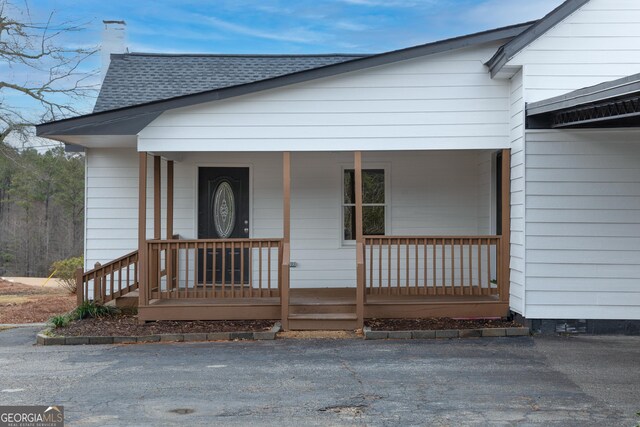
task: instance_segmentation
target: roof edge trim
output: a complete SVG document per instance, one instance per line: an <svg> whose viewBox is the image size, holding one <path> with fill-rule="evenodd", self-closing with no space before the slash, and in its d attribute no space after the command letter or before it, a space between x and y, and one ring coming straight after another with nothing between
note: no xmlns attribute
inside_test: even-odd
<svg viewBox="0 0 640 427"><path fill-rule="evenodd" d="M527 46L575 12L591 0L567 0L515 38L500 48L496 53L486 64L489 68L492 78L496 76L503 66Z"/></svg>
<svg viewBox="0 0 640 427"><path fill-rule="evenodd" d="M579 89L562 95L527 104L527 116L549 113L572 108L582 105L591 103L604 101L615 98L622 97L634 93L640 92L640 73L622 78Z"/></svg>
<svg viewBox="0 0 640 427"><path fill-rule="evenodd" d="M109 126L95 126L107 122L115 123L132 116L143 116L154 117L164 111L243 95L345 73L435 54L514 37L531 27L532 22L519 24L443 40L407 48L364 57L316 68L310 69L249 83L212 90L116 109L103 111L41 124L36 126L36 134L43 137L70 134L82 134L81 129L86 127L88 132L101 132L88 134L109 134ZM145 127L148 123L138 122L141 126L137 131Z"/></svg>

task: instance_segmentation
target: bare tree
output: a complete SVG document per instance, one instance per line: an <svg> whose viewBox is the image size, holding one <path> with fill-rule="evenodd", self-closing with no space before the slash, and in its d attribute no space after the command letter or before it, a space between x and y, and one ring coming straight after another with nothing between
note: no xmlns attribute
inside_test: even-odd
<svg viewBox="0 0 640 427"><path fill-rule="evenodd" d="M7 272L22 275L46 275L51 261L82 253L81 225L83 212L83 157L66 154L61 146L49 151L28 148L34 143L51 147L56 143L34 138L34 124L65 118L87 112L90 100L95 96L98 86L98 72L90 70L87 60L98 50L82 41L82 32L88 26L84 23L60 22L54 13L41 14L39 10L32 14L27 0L0 0L0 274Z"/></svg>
<svg viewBox="0 0 640 427"><path fill-rule="evenodd" d="M86 60L98 50L94 47L84 47L72 39L80 39L80 32L86 29L86 25L72 22L56 22L55 12L51 12L40 22L33 18L27 2L14 3L9 0L0 0L0 148L11 133L16 137L22 135L31 136L34 124L80 114L84 112L78 106L83 104L87 97L93 97L97 89L96 74L83 69Z"/></svg>

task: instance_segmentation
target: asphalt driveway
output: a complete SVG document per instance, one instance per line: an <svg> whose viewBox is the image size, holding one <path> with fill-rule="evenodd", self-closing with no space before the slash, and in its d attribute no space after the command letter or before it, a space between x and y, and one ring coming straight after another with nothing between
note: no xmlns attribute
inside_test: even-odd
<svg viewBox="0 0 640 427"><path fill-rule="evenodd" d="M32 345L36 328L20 328L0 332L0 405L21 404L64 404L67 425L278 425L516 425L635 426L640 408L640 337L560 337L406 341L321 340L284 340L251 342L39 347Z"/></svg>

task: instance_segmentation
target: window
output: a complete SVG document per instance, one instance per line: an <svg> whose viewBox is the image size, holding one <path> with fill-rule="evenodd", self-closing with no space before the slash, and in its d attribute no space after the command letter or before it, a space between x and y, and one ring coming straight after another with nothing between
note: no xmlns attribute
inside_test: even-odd
<svg viewBox="0 0 640 427"><path fill-rule="evenodd" d="M385 235L385 173L384 169L362 169L363 195L363 235ZM343 237L345 241L351 240L355 240L356 236L355 213L355 178L353 169L345 169L343 177Z"/></svg>

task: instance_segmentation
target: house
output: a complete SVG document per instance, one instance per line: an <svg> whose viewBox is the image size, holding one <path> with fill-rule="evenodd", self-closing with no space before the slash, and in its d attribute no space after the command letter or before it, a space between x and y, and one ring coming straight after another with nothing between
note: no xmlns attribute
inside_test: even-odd
<svg viewBox="0 0 640 427"><path fill-rule="evenodd" d="M584 320L590 329L637 326L640 320L640 29L640 2L629 0L568 0L540 20L375 55L180 55L113 53L93 114L42 124L37 133L86 152L86 272L79 275L81 297L107 301L135 295L141 321L165 319L281 319L285 328L355 328L371 317L500 317L512 313L545 325Z"/></svg>

